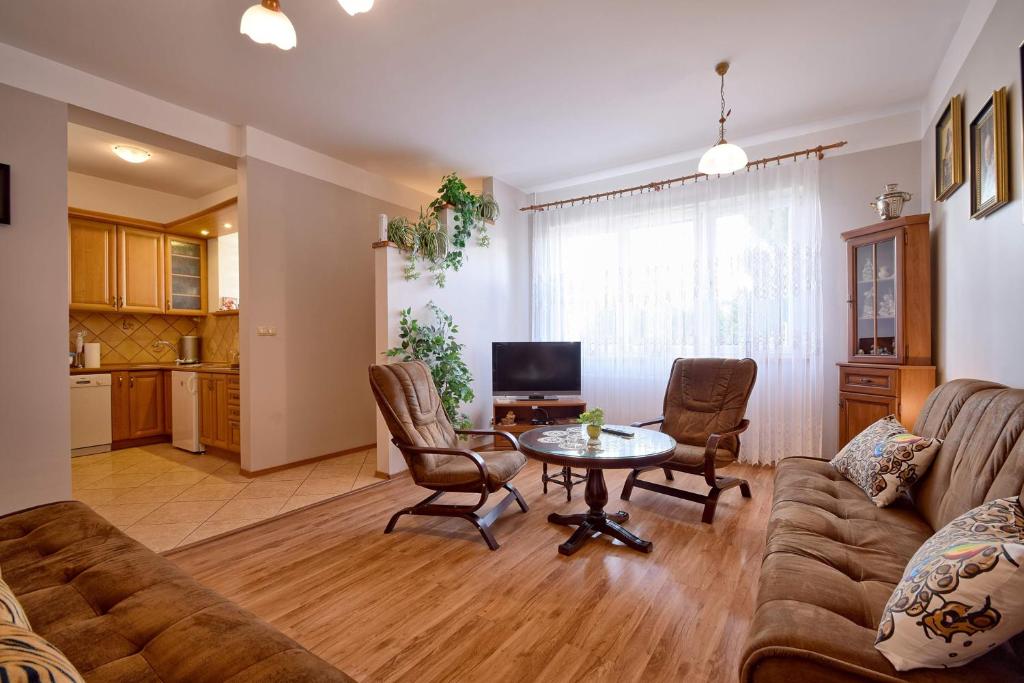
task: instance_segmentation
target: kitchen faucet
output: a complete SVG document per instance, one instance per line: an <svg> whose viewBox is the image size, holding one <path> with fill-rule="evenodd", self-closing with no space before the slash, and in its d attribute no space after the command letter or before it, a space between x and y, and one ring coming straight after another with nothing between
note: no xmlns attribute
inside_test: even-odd
<svg viewBox="0 0 1024 683"><path fill-rule="evenodd" d="M153 349L157 349L161 346L165 346L171 350L174 354L176 360L178 357L178 350L176 345L172 343L162 339L158 339L153 342L152 347Z"/></svg>

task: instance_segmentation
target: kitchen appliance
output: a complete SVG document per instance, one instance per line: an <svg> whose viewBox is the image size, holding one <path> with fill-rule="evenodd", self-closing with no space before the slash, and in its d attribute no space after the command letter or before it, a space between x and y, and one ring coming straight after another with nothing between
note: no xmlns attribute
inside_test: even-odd
<svg viewBox="0 0 1024 683"><path fill-rule="evenodd" d="M581 391L581 342L492 342L492 392L497 395L527 395L531 399L540 399L550 395L579 395Z"/></svg>
<svg viewBox="0 0 1024 683"><path fill-rule="evenodd" d="M182 364L197 364L201 362L201 339L197 336L183 336L179 338L178 349L178 362Z"/></svg>
<svg viewBox="0 0 1024 683"><path fill-rule="evenodd" d="M897 190L899 184L894 183L885 185L885 191L868 204L875 209L882 220L892 220L900 217L903 209L904 202L909 201L912 197L911 193Z"/></svg>
<svg viewBox="0 0 1024 683"><path fill-rule="evenodd" d="M196 372L183 372L175 371L171 373L172 389L172 446L194 453L201 453L206 450L200 441L200 421L199 376Z"/></svg>
<svg viewBox="0 0 1024 683"><path fill-rule="evenodd" d="M111 374L83 374L70 376L71 452L72 457L110 451L112 439L111 418Z"/></svg>

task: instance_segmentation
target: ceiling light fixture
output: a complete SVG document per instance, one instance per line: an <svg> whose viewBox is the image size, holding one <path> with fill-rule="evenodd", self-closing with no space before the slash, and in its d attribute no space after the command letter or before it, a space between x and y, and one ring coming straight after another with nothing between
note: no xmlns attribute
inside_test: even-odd
<svg viewBox="0 0 1024 683"><path fill-rule="evenodd" d="M226 229L230 229L234 226L230 223L224 223L223 226Z"/></svg>
<svg viewBox="0 0 1024 683"><path fill-rule="evenodd" d="M123 160L130 163L137 164L142 163L150 159L152 155L149 151L139 147L128 145L114 145L113 148L114 153Z"/></svg>
<svg viewBox="0 0 1024 683"><path fill-rule="evenodd" d="M204 230L200 230L200 234L203 236L206 236L210 234L209 230L203 229Z"/></svg>
<svg viewBox="0 0 1024 683"><path fill-rule="evenodd" d="M367 12L371 10L375 0L338 0L341 6L349 15L353 16L359 13Z"/></svg>
<svg viewBox="0 0 1024 683"><path fill-rule="evenodd" d="M715 72L721 77L721 113L719 121L719 141L702 156L698 165L698 170L702 173L709 175L724 174L731 173L747 166L748 158L743 149L736 145L727 142L725 138L725 123L731 113L731 109L727 112L725 107L724 84L724 79L729 67L729 62L721 62L715 66Z"/></svg>
<svg viewBox="0 0 1024 683"><path fill-rule="evenodd" d="M253 5L243 13L240 25L240 32L260 44L272 44L283 50L293 49L297 43L296 32L290 20L281 10L279 0L261 0L260 4Z"/></svg>

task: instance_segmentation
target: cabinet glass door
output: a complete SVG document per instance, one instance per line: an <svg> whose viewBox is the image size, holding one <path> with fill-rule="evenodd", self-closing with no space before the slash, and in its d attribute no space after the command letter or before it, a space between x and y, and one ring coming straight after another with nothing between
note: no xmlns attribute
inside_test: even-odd
<svg viewBox="0 0 1024 683"><path fill-rule="evenodd" d="M855 299L856 347L854 351L856 356L895 357L897 345L896 241L894 236L880 241L857 246L855 250Z"/></svg>
<svg viewBox="0 0 1024 683"><path fill-rule="evenodd" d="M205 313L204 290L205 262L205 246L201 241L181 238L168 237L168 311L182 313Z"/></svg>

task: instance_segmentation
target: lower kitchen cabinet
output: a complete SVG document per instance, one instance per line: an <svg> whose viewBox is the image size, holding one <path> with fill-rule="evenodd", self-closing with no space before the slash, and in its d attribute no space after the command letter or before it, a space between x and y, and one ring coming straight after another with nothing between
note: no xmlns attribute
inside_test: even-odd
<svg viewBox="0 0 1024 683"><path fill-rule="evenodd" d="M112 372L111 402L112 438L114 442L159 436L166 433L164 380L163 373L157 369L152 371Z"/></svg>
<svg viewBox="0 0 1024 683"><path fill-rule="evenodd" d="M223 374L201 373L199 382L200 402L200 441L205 445L240 453L240 397L238 377Z"/></svg>

